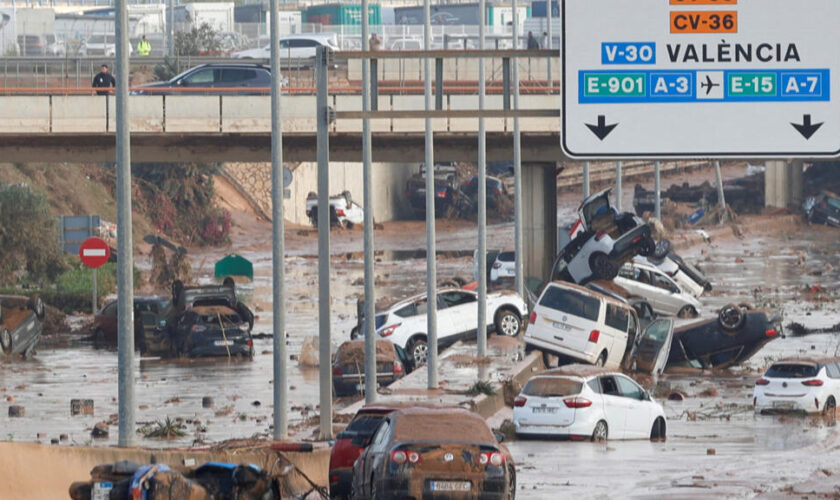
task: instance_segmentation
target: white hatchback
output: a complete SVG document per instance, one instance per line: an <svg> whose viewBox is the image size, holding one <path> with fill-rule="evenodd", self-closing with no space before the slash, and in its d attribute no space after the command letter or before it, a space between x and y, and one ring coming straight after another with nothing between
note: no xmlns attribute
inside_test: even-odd
<svg viewBox="0 0 840 500"><path fill-rule="evenodd" d="M840 395L840 359L835 358L825 359L791 358L775 362L755 384L754 395L754 404L756 413L767 414L790 413L821 413L834 415Z"/></svg>
<svg viewBox="0 0 840 500"><path fill-rule="evenodd" d="M633 261L624 264L621 268L618 276L614 279L615 283L634 295L647 299L656 313L661 315L676 316L683 318L693 318L698 316L701 309L701 304L694 295L686 291L681 287L669 276L659 268L653 265L637 261Z"/></svg>
<svg viewBox="0 0 840 500"><path fill-rule="evenodd" d="M386 339L403 348L413 358L415 367L426 364L428 352L428 343L427 296L422 294L400 302L376 315L377 333L379 337ZM477 294L473 291L460 289L444 289L437 292L437 332L439 349L445 347L457 341L476 337L478 318ZM523 320L527 315L527 305L521 296L511 291L487 293L487 328L493 327L498 335L515 336L520 333Z"/></svg>
<svg viewBox="0 0 840 500"><path fill-rule="evenodd" d="M547 285L534 306L524 338L526 344L543 352L588 363L618 369L627 350L639 331L639 320L632 306L615 298L567 282L554 282Z"/></svg>
<svg viewBox="0 0 840 500"><path fill-rule="evenodd" d="M505 278L515 278L515 253L511 251L505 251L498 254L490 269L490 281L495 282Z"/></svg>
<svg viewBox="0 0 840 500"><path fill-rule="evenodd" d="M538 437L542 436L565 437L578 440L604 441L608 439L655 439L664 440L666 436L666 424L664 410L642 387L625 375L586 365L570 365L548 371L531 378L514 401L513 420L517 437Z"/></svg>

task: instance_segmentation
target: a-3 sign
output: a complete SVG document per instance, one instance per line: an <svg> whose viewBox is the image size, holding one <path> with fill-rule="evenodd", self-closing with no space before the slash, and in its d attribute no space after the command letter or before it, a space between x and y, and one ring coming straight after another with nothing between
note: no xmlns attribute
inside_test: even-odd
<svg viewBox="0 0 840 500"><path fill-rule="evenodd" d="M840 90L837 79L840 74L840 0L563 0L563 148L569 156L579 158L733 157L831 157L840 155Z"/></svg>

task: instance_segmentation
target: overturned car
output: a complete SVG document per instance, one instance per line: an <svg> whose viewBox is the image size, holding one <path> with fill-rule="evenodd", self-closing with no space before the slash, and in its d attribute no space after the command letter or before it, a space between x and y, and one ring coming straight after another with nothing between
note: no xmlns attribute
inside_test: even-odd
<svg viewBox="0 0 840 500"><path fill-rule="evenodd" d="M559 253L553 265L550 280L560 279L583 285L594 279L610 280L616 277L622 265L637 255L650 256L656 252L656 244L651 235L651 228L643 220L629 212L618 213L616 209L610 205L609 198L610 189L606 189L585 199L578 209L579 217L570 230L570 241Z"/></svg>
<svg viewBox="0 0 840 500"><path fill-rule="evenodd" d="M24 296L2 295L0 299L0 354L10 357L14 355L20 355L25 358L30 357L39 341L42 333L41 321L45 316L45 310L43 302L37 297L29 298Z"/></svg>

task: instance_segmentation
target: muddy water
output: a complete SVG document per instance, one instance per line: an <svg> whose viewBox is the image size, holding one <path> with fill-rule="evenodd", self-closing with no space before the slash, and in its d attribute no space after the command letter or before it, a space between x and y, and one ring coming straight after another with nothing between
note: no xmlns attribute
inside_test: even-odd
<svg viewBox="0 0 840 500"><path fill-rule="evenodd" d="M145 446L182 446L269 434L273 411L272 338L257 338L254 342L256 354L253 361L217 359L209 360L183 360L139 359L136 364L138 381L136 389L138 423L150 423L168 418L185 420L184 437L164 441L145 439L138 433L138 442ZM65 433L73 443L91 443L90 430L95 423L107 420L117 413L117 358L115 350L95 350L91 344L78 340L60 347L41 346L33 360L0 363L0 440L47 442ZM295 257L287 260L287 322L289 352L296 360L307 337L317 337L317 263L316 259ZM331 321L333 350L349 337L349 333L356 320L356 301L363 288L358 284L363 276L362 261L334 258L331 279L333 310ZM401 298L424 292L425 260L409 259L376 263L379 297ZM255 282L239 286L239 293L256 311L255 334L269 334L272 330L270 274L270 253L243 252L255 265ZM301 367L297 361L289 360L290 424L299 424L318 413L318 367ZM441 258L439 265L441 276L472 273L472 258ZM94 399L94 416L70 416L71 398ZM8 404L19 404L25 407L26 417L8 418ZM112 425L110 438L94 441L98 444L115 444L118 426ZM211 278L199 263L198 275L201 282L210 282ZM202 408L202 399L205 395L214 398L213 408ZM4 400L13 397L13 403Z"/></svg>

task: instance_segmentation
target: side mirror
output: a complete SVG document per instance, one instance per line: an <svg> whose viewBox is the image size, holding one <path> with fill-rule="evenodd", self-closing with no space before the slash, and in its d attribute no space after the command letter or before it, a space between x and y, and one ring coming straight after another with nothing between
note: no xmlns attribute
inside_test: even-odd
<svg viewBox="0 0 840 500"><path fill-rule="evenodd" d="M503 443L505 438L503 434L498 432L494 432L494 435L498 443Z"/></svg>
<svg viewBox="0 0 840 500"><path fill-rule="evenodd" d="M186 82L182 79L180 79L176 81L175 84L179 86L186 86Z"/></svg>

